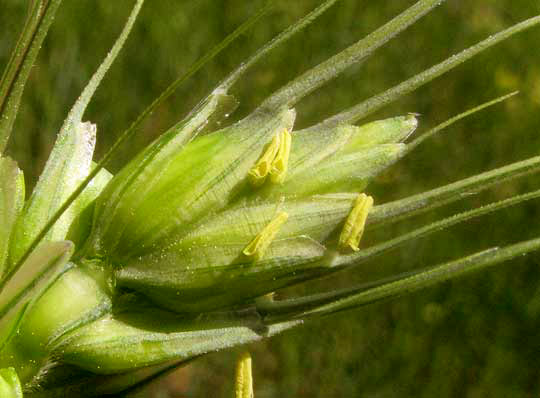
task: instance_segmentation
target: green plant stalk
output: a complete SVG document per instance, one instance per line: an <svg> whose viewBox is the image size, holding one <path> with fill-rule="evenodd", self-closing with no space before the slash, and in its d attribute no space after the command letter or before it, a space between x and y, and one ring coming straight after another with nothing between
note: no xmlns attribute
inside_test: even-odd
<svg viewBox="0 0 540 398"><path fill-rule="evenodd" d="M441 62L403 82L350 108L321 122L320 125L327 128L336 125L347 123L353 123L375 112L396 99L412 92L423 85L438 77L478 54L516 34L533 27L540 23L540 16L535 16L519 23L507 29L493 35L484 40Z"/></svg>
<svg viewBox="0 0 540 398"><path fill-rule="evenodd" d="M540 156L536 156L525 160L517 162L470 177L455 182L438 188L391 202L376 206L370 216L370 224L367 228L378 228L388 224L397 222L442 206L465 198L473 194L481 192L495 185L510 181L514 179L536 173L540 171Z"/></svg>
<svg viewBox="0 0 540 398"><path fill-rule="evenodd" d="M291 107L317 88L334 78L352 65L363 61L392 38L413 24L445 0L421 0L363 39L308 71L279 90L264 101L261 107L275 109L285 106Z"/></svg>
<svg viewBox="0 0 540 398"><path fill-rule="evenodd" d="M87 106L102 80L125 43L145 0L138 0L135 4L120 35L102 63L92 77L68 114L62 127L39 180L30 197L26 202L23 214L19 218L14 234L15 243L11 251L11 263L15 263L25 260L25 253L31 252L30 248L38 233L45 225L50 218L78 186L91 169L93 151L96 139L96 127L90 123L82 123L82 119ZM69 228L76 216L80 211L81 204L75 203L63 213L62 217L47 231L46 240L60 240L65 237Z"/></svg>
<svg viewBox="0 0 540 398"><path fill-rule="evenodd" d="M265 303L259 306L259 310L265 313L265 322L269 324L280 322L284 319L307 319L329 315L348 310L376 302L395 298L436 284L445 281L487 268L540 249L540 239L538 238L501 248L495 247L479 252L463 258L422 270L393 277L391 281L382 281L360 286L302 298Z"/></svg>
<svg viewBox="0 0 540 398"><path fill-rule="evenodd" d="M25 85L27 81L33 64L49 28L53 21L57 10L61 3L61 0L38 0L30 3L30 7L27 19L23 28L21 35L0 81L0 155L4 152L6 146L13 127Z"/></svg>

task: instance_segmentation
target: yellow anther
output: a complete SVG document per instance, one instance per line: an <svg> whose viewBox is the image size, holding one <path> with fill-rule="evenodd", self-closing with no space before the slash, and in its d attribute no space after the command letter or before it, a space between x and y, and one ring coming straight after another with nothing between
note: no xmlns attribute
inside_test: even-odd
<svg viewBox="0 0 540 398"><path fill-rule="evenodd" d="M280 148L280 134L276 134L257 163L252 167L248 174L251 182L254 186L258 186L262 184L271 170L273 162Z"/></svg>
<svg viewBox="0 0 540 398"><path fill-rule="evenodd" d="M362 193L358 196L352 209L348 216L339 238L339 245L343 248L349 247L355 251L359 250L359 245L364 229L368 214L373 205L373 198Z"/></svg>
<svg viewBox="0 0 540 398"><path fill-rule="evenodd" d="M285 128L280 134L280 138L279 149L272 163L270 173L272 182L278 184L282 183L285 179L288 167L288 163L291 146L292 138L290 132Z"/></svg>
<svg viewBox="0 0 540 398"><path fill-rule="evenodd" d="M254 398L253 390L252 369L252 363L250 354L248 352L244 352L239 358L237 363L236 370L235 388L236 394L236 398Z"/></svg>
<svg viewBox="0 0 540 398"><path fill-rule="evenodd" d="M270 223L265 226L262 230L246 247L243 251L243 254L249 257L251 257L256 261L260 260L264 255L267 249L278 232L281 226L285 223L288 218L288 213L281 211L277 215Z"/></svg>

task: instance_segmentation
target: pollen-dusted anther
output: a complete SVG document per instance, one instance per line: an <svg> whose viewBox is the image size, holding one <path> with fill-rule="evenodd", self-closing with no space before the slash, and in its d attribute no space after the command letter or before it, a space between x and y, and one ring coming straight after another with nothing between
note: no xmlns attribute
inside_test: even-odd
<svg viewBox="0 0 540 398"><path fill-rule="evenodd" d="M267 176L270 172L272 168L273 163L280 148L280 134L276 134L270 143L261 157L257 162L250 170L248 174L251 182L254 186L259 186L263 184Z"/></svg>
<svg viewBox="0 0 540 398"><path fill-rule="evenodd" d="M285 179L288 167L288 163L292 139L290 132L286 128L274 136L272 140L261 157L248 173L252 185L259 186L263 184L270 173L271 182L281 184Z"/></svg>
<svg viewBox="0 0 540 398"><path fill-rule="evenodd" d="M253 390L252 367L251 355L247 352L242 353L237 362L236 370L235 385L236 398L253 398L254 396Z"/></svg>
<svg viewBox="0 0 540 398"><path fill-rule="evenodd" d="M339 246L343 248L349 247L355 251L359 250L359 245L364 229L368 214L373 205L373 198L362 193L358 196L352 209L345 223L339 238Z"/></svg>
<svg viewBox="0 0 540 398"><path fill-rule="evenodd" d="M282 183L285 179L287 173L289 156L291 147L292 138L290 132L285 128L280 134L279 149L272 163L270 173L270 177L272 182L278 184Z"/></svg>
<svg viewBox="0 0 540 398"><path fill-rule="evenodd" d="M269 224L265 226L262 230L245 248L242 253L247 256L252 258L256 261L260 260L264 255L267 249L278 232L281 226L286 222L288 218L288 213L281 211L277 215Z"/></svg>

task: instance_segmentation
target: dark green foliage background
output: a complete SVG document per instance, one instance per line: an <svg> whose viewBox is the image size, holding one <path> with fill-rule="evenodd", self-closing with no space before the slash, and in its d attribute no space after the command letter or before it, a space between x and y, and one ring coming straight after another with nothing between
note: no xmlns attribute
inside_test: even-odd
<svg viewBox="0 0 540 398"><path fill-rule="evenodd" d="M539 255L531 255L474 277L458 280L399 300L333 316L252 347L257 398L272 397L535 397L540 394L540 288ZM374 182L369 191L378 203L429 189L482 171L537 154L540 146L540 28L509 40L375 115L383 117L411 112L420 112L420 131L487 99L520 89L520 96L462 122L430 141ZM166 0L148 1L128 43L89 108L86 118L98 124L97 159L113 144L115 137L179 74L262 5L262 1ZM31 186L35 183L65 114L116 37L133 1L78 1L65 0L29 81L8 153L19 161ZM397 83L494 32L540 12L538 2L531 0L450 0L366 61L299 104L297 126L306 126ZM305 32L274 52L233 90L242 103L236 117L244 115L281 84L357 40L414 2L410 0L365 1L343 0ZM363 266L361 270L298 289L297 293L369 279L436 263L489 247L538 236L539 203L527 203L417 242ZM174 98L158 109L108 168L115 173L132 155L187 112L235 66L275 34L317 5L319 0L277 1L277 10L178 90ZM161 385L161 397L231 396L235 352L213 354L176 373ZM471 196L461 203L366 237L366 243L404 232L421 223L432 221L448 213L538 187L538 175L501 186L485 194ZM0 67L4 66L24 20L25 4L21 0L3 0L0 5Z"/></svg>

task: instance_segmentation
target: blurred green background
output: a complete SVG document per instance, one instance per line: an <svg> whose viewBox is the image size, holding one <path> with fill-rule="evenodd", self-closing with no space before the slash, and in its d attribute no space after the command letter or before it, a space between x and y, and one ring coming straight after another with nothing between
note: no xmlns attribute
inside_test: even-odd
<svg viewBox="0 0 540 398"><path fill-rule="evenodd" d="M411 296L330 317L252 346L256 397L540 397L540 256L531 255L476 276L454 281ZM540 28L513 38L369 118L373 119L412 112L420 113L421 131L487 99L518 89L521 95L460 123L419 147L412 155L378 178L368 190L380 203L429 189L476 173L537 154L540 147ZM120 132L178 75L259 8L264 1L164 0L148 1L127 44L86 113L86 119L98 124L97 160L110 147ZM113 42L133 2L125 0L64 1L29 80L8 153L19 161L31 185L35 183L66 113ZM299 104L297 126L306 126L397 83L494 32L540 12L540 3L532 0L449 0L371 57ZM293 77L362 37L414 2L410 0L367 1L343 0L304 32L274 52L247 75L233 91L242 104L235 115L240 118L273 91ZM360 270L295 290L297 294L340 284L359 282L444 261L486 248L538 236L539 204L532 202L457 227L407 246L367 264ZM319 4L319 0L278 0L275 11L179 89L176 95L154 113L108 168L114 172L147 143L180 118L241 61L285 27ZM145 397L231 397L235 350L207 356L178 371ZM537 175L509 183L460 203L365 237L367 243L403 232L456 211L540 186ZM0 4L0 68L5 65L23 22L27 3L20 0L3 0Z"/></svg>

